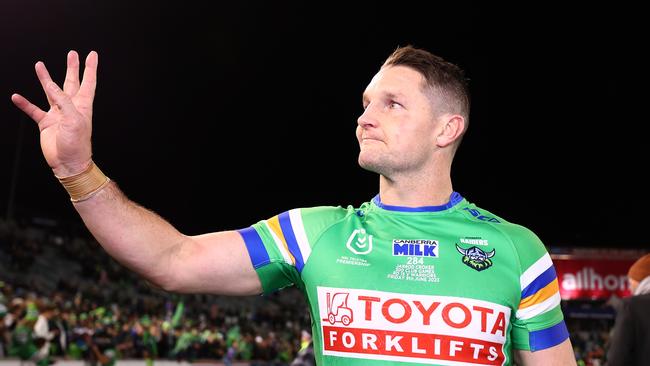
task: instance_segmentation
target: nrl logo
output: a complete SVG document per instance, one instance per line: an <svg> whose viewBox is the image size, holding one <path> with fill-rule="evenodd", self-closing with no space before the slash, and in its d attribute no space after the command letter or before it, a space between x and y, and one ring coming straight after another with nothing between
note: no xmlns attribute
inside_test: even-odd
<svg viewBox="0 0 650 366"><path fill-rule="evenodd" d="M463 255L462 259L463 263L472 268L478 271L482 271L494 265L490 258L492 258L495 254L495 250L486 253L486 252L479 248L475 246L468 249L463 248L456 244L456 247L459 253Z"/></svg>
<svg viewBox="0 0 650 366"><path fill-rule="evenodd" d="M346 246L351 252L355 254L362 255L368 254L372 251L373 241L373 235L367 234L365 229L355 229L351 234L347 241Z"/></svg>

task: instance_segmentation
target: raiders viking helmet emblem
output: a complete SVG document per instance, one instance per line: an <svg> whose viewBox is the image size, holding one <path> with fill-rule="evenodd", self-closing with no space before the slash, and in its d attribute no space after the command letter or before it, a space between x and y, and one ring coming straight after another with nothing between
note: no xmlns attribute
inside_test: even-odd
<svg viewBox="0 0 650 366"><path fill-rule="evenodd" d="M459 253L463 255L462 259L463 263L472 268L478 271L484 270L492 266L493 263L491 259L495 254L495 250L489 251L491 252L486 252L479 248L475 246L468 249L463 248L456 244L456 247Z"/></svg>

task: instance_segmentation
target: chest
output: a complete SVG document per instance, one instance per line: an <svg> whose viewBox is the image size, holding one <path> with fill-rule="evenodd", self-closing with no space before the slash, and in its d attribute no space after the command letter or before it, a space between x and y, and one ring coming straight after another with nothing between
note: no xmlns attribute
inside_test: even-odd
<svg viewBox="0 0 650 366"><path fill-rule="evenodd" d="M415 225L398 221L386 222L369 220L369 222L351 222L323 234L314 247L313 254L303 272L303 279L306 285L359 288L430 295L469 296L476 298L486 298L506 304L517 302L520 293L517 261L510 244L501 237L458 224L441 224L433 222Z"/></svg>

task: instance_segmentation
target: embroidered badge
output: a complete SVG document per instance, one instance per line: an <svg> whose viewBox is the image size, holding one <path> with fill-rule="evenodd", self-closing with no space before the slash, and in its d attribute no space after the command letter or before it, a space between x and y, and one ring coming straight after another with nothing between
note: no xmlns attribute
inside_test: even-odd
<svg viewBox="0 0 650 366"><path fill-rule="evenodd" d="M462 259L463 263L472 268L478 271L482 271L494 265L491 259L495 254L495 249L489 252L486 252L479 248L475 246L467 249L463 248L456 244L456 247L459 253L463 255Z"/></svg>

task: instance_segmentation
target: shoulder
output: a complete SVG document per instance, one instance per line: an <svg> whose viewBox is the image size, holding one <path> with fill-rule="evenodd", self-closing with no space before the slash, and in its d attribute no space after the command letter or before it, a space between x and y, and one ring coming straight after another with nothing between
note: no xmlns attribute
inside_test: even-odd
<svg viewBox="0 0 650 366"><path fill-rule="evenodd" d="M476 227L480 227L482 233L489 237L497 239L496 242L500 243L501 252L502 254L504 249L512 254L512 258L518 265L520 271L524 272L531 268L535 268L535 273L529 275L534 277L552 266L552 261L544 244L535 232L527 227L507 220L487 210L470 203L468 203L459 210L467 219L476 222Z"/></svg>
<svg viewBox="0 0 650 366"><path fill-rule="evenodd" d="M354 209L350 208L337 207L333 206L319 206L315 207L296 208L286 211L267 219L259 221L255 226L260 228L265 226L276 227L281 227L283 231L290 229L302 229L319 230L343 219L354 213Z"/></svg>
<svg viewBox="0 0 650 366"><path fill-rule="evenodd" d="M318 206L314 207L302 208L290 211L291 214L297 217L297 219L301 220L306 229L308 227L317 230L322 230L355 214L355 210L351 205L346 208L339 206Z"/></svg>
<svg viewBox="0 0 650 366"><path fill-rule="evenodd" d="M617 328L616 332L620 333L621 332L632 331L639 326L644 327L650 320L650 314L647 310L650 305L650 295L638 295L622 299L621 306L617 309L616 318Z"/></svg>
<svg viewBox="0 0 650 366"><path fill-rule="evenodd" d="M337 221L343 219L349 215L354 213L354 209L351 205L346 208L340 206L318 206L314 207L310 207L302 208L297 209L300 213L303 219L311 220L332 221Z"/></svg>
<svg viewBox="0 0 650 366"><path fill-rule="evenodd" d="M489 230L494 231L501 235L513 243L516 247L532 245L535 246L543 246L542 242L538 236L530 229L524 226L507 220L485 209L468 202L463 206L459 210L465 217L468 220L485 225L485 230Z"/></svg>
<svg viewBox="0 0 650 366"><path fill-rule="evenodd" d="M647 316L650 316L650 315L647 311L650 307L650 294L639 295L633 296L623 299L623 309L629 310L634 312L639 311L643 313L648 313Z"/></svg>
<svg viewBox="0 0 650 366"><path fill-rule="evenodd" d="M295 226L302 228L310 242L313 243L326 231L336 225L352 218L357 218L357 212L359 211L352 206L345 207L339 206L318 206L314 207L295 209L288 212L291 217L292 222L295 222Z"/></svg>

